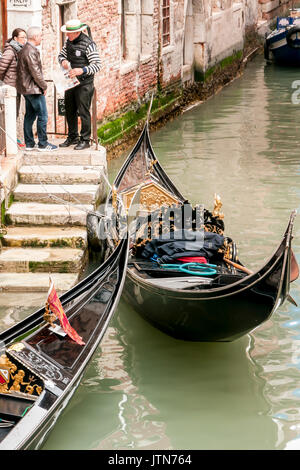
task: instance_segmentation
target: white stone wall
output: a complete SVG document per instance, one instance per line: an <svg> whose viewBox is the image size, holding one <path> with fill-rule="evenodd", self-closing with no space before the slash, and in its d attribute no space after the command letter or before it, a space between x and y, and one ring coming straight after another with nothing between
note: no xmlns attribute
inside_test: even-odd
<svg viewBox="0 0 300 470"><path fill-rule="evenodd" d="M207 22L207 66L208 68L237 51L242 50L244 42L245 26L244 2L232 2L232 4L229 8L213 11L211 19L209 18Z"/></svg>
<svg viewBox="0 0 300 470"><path fill-rule="evenodd" d="M16 115L16 90L14 87L7 85L2 85L0 88L0 95L2 100L3 100L5 112L5 120L6 142L6 150L7 156L13 156L17 154L18 150L17 142Z"/></svg>
<svg viewBox="0 0 300 470"><path fill-rule="evenodd" d="M193 65L197 72L202 73L222 60L238 51L243 49L245 33L245 26L255 21L255 0L243 0L239 1L227 0L185 0L184 5L184 23L182 31L183 63L183 78L185 81L189 63Z"/></svg>
<svg viewBox="0 0 300 470"><path fill-rule="evenodd" d="M31 26L42 26L42 4L43 0L7 0L7 17L8 33L8 37L10 37L13 30L18 27L27 30Z"/></svg>
<svg viewBox="0 0 300 470"><path fill-rule="evenodd" d="M246 27L251 26L255 26L257 23L259 19L259 11L258 0L246 0L244 1L245 5L245 23Z"/></svg>

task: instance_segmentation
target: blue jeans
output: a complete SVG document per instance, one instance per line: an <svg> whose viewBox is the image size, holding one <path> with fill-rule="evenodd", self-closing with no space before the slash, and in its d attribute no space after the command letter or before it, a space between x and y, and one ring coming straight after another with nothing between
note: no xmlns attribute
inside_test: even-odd
<svg viewBox="0 0 300 470"><path fill-rule="evenodd" d="M37 125L38 143L40 147L46 146L48 142L47 137L47 129L48 115L45 96L41 94L32 94L30 95L24 95L26 107L26 110L24 118L24 138L26 147L34 147L35 143L33 135L32 127L37 117Z"/></svg>

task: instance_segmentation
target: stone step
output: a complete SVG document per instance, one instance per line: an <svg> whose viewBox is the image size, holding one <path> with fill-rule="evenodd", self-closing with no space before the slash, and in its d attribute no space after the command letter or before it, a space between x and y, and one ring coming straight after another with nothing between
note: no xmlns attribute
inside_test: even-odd
<svg viewBox="0 0 300 470"><path fill-rule="evenodd" d="M0 296L0 331L3 331L16 324L40 308L45 306L45 302L47 294L46 292L28 292L30 291L22 292L23 291L18 292L4 291L2 289ZM60 291L57 295L61 295Z"/></svg>
<svg viewBox="0 0 300 470"><path fill-rule="evenodd" d="M46 247L65 247L83 249L87 248L87 232L86 228L74 227L28 226L17 226L13 227L6 227L7 231L6 235L3 236L2 243L4 246L15 247L35 247L39 248Z"/></svg>
<svg viewBox="0 0 300 470"><path fill-rule="evenodd" d="M87 211L93 210L93 205L81 205L57 204L27 203L17 202L12 204L6 212L6 223L9 225L40 225L63 226L69 225L70 226L86 226Z"/></svg>
<svg viewBox="0 0 300 470"><path fill-rule="evenodd" d="M76 204L90 204L97 205L101 196L101 190L100 185L87 184L69 185L55 185L49 184L45 185L33 184L19 184L14 191L14 200L24 202L39 202L46 203L61 204L63 200Z"/></svg>
<svg viewBox="0 0 300 470"><path fill-rule="evenodd" d="M7 304L12 299L7 296L6 300L2 297L4 293L13 292L34 292L36 293L43 292L47 293L49 286L49 273L0 273L0 288L1 292L0 299L0 303L6 301ZM79 273L52 273L51 277L58 293L66 292L78 282L79 277ZM30 304L30 299L27 299L28 304ZM38 302L34 301L35 305Z"/></svg>
<svg viewBox="0 0 300 470"><path fill-rule="evenodd" d="M72 166L50 165L46 166L34 165L23 166L19 170L19 182L27 184L63 184L67 185L72 184L92 184L96 185L99 184L104 185L103 178L103 166Z"/></svg>
<svg viewBox="0 0 300 470"><path fill-rule="evenodd" d="M68 248L33 248L29 247L25 248L11 248L3 247L0 253L0 272L22 273L31 272L59 272L61 273L80 272L84 266L87 260L87 251L78 249Z"/></svg>
<svg viewBox="0 0 300 470"><path fill-rule="evenodd" d="M60 148L56 151L48 152L41 152L37 150L31 151L24 151L23 156L23 161L25 165L51 165L55 164L64 165L96 165L94 166L103 165L106 167L106 149L100 145L98 150L92 147L81 151L74 151L72 146L65 148ZM58 143L54 144L58 146Z"/></svg>

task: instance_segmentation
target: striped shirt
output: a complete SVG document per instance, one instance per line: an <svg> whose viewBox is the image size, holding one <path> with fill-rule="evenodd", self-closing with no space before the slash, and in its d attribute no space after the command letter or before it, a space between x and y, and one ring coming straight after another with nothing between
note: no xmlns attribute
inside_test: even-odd
<svg viewBox="0 0 300 470"><path fill-rule="evenodd" d="M92 43L87 47L86 51L86 55L89 62L89 65L83 67L84 72L88 75L92 75L98 72L101 68L101 60L95 44L96 43ZM66 42L58 56L59 63L61 64L63 60L69 60L67 59L67 55Z"/></svg>

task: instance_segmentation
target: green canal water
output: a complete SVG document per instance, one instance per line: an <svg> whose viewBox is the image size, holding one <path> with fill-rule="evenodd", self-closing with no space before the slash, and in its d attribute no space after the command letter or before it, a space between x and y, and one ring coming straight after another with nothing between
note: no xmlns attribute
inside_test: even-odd
<svg viewBox="0 0 300 470"><path fill-rule="evenodd" d="M233 343L187 343L170 338L152 327L122 301L103 341L94 356L77 390L61 415L42 449L107 449L112 450L179 449L300 449L300 309L286 302L267 322L250 334ZM167 172L187 198L194 202L202 202L212 210L214 194L218 193L222 198L226 233L239 245L239 256L249 267L258 268L274 251L284 232L291 212L300 206L300 108L295 81L300 80L300 70L266 66L260 55L248 65L244 75L230 84L217 95L206 102L192 108L151 135L154 150ZM294 251L300 263L300 216L295 221ZM125 156L110 163L109 169L111 180L124 160ZM292 285L291 294L300 306L300 279Z"/></svg>

